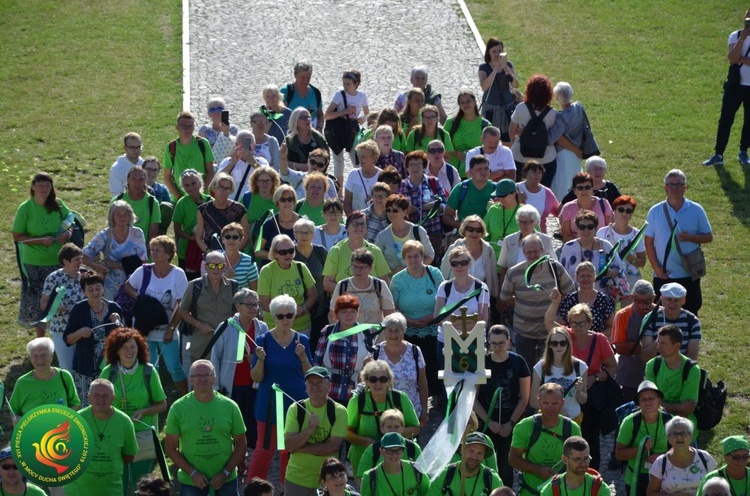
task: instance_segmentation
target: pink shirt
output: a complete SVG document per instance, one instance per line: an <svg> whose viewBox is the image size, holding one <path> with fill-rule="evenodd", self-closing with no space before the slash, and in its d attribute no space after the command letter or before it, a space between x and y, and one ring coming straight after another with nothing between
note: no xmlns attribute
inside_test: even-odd
<svg viewBox="0 0 750 496"><path fill-rule="evenodd" d="M577 201L570 201L563 206L559 214L559 220L561 227L567 222L569 222L571 234L575 237L578 237L578 230L574 220L580 209ZM608 201L595 197L597 199L591 210L597 215L598 221L597 229L600 227L606 226L608 223L605 216L612 220L613 213L612 209Z"/></svg>

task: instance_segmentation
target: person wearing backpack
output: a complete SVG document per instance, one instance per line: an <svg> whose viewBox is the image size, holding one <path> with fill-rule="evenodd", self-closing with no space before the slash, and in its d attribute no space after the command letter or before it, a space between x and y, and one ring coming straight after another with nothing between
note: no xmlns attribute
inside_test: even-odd
<svg viewBox="0 0 750 496"><path fill-rule="evenodd" d="M467 435L461 447L461 458L460 462L448 464L440 473L430 486L429 496L447 495L452 496L487 496L495 489L504 485L503 481L495 471L484 464L487 451L493 449L492 443L484 433L473 432Z"/></svg>
<svg viewBox="0 0 750 496"><path fill-rule="evenodd" d="M352 252L350 271L353 275L339 281L331 295L330 308L328 314L328 321L332 323L337 320L334 314L334 307L338 297L347 294L356 296L360 302L360 312L358 322L365 323L378 324L382 322L384 317L392 314L395 310L393 296L387 282L381 278L370 276L376 262L373 254L366 248L360 248Z"/></svg>
<svg viewBox="0 0 750 496"><path fill-rule="evenodd" d="M698 490L697 496L714 496L718 493L709 490L709 486L713 485L709 481L717 479L721 479L725 481L728 486L726 496L735 496L750 493L750 468L747 467L747 462L750 457L750 443L748 442L747 435L736 435L725 438L720 442L725 461L724 465L718 469L710 472L704 477Z"/></svg>
<svg viewBox="0 0 750 496"><path fill-rule="evenodd" d="M589 468L591 459L588 442L584 438L577 436L571 436L564 442L562 460L565 466L565 473L557 474L541 489L541 496L559 496L563 493L567 496L609 496L611 492L610 488L596 471Z"/></svg>
<svg viewBox="0 0 750 496"><path fill-rule="evenodd" d="M307 109L312 118L312 125L316 128L318 132L322 132L325 122L324 112L320 90L311 84L310 82L313 71L313 65L309 62L304 60L295 63L293 71L294 82L281 87L280 92L283 97L283 102L285 106L294 110L300 107ZM289 129L293 128L290 121Z"/></svg>
<svg viewBox="0 0 750 496"><path fill-rule="evenodd" d="M189 169L193 169L199 172L202 176L204 184L210 184L214 175L214 156L209 141L199 136L192 136L195 129L195 121L192 113L185 111L179 113L177 117L176 128L179 134L178 138L169 142L165 147L164 168L163 173L164 183L170 191L174 203L185 194L178 182L183 172Z"/></svg>
<svg viewBox="0 0 750 496"><path fill-rule="evenodd" d="M550 106L553 95L553 88L549 79L541 74L536 74L527 81L523 103L517 105L511 117L509 133L512 144L511 148L516 165L516 169L520 170L530 159L535 159L544 165L545 172L541 182L545 186L550 187L557 168L556 158L557 154L554 144L561 135L565 127L562 122L556 122L558 112Z"/></svg>
<svg viewBox="0 0 750 496"><path fill-rule="evenodd" d="M403 413L396 409L390 409L383 412L380 416L379 422L381 431L384 436L392 432L402 434L405 426ZM382 455L380 451L381 441L376 441L365 449L362 455L356 476L359 480L363 477L364 473L378 465L382 460ZM421 448L418 443L410 439L406 439L402 459L414 462L418 459L422 452Z"/></svg>
<svg viewBox="0 0 750 496"><path fill-rule="evenodd" d="M471 158L468 165L471 178L463 180L452 189L448 198L442 218L443 225L448 228L459 228L463 220L470 215L477 215L482 219L487 212L491 196L495 189L495 183L489 179L490 167L489 161L485 156L480 154Z"/></svg>
<svg viewBox="0 0 750 496"><path fill-rule="evenodd" d="M406 441L402 435L396 432L391 432L384 435L380 443L380 457L382 461L378 465L364 473L361 486L361 496L376 496L386 493L395 496L426 496L430 487L430 480L415 467L412 461L403 459L403 455L406 450Z"/></svg>
<svg viewBox="0 0 750 496"><path fill-rule="evenodd" d="M142 230L145 236L145 240L146 244L159 234L159 226L161 222L161 212L160 205L156 198L148 192L146 183L147 179L147 172L140 166L135 166L127 173L127 183L126 190L112 199L111 203L118 201L123 201L130 205L135 215L136 221L131 225Z"/></svg>

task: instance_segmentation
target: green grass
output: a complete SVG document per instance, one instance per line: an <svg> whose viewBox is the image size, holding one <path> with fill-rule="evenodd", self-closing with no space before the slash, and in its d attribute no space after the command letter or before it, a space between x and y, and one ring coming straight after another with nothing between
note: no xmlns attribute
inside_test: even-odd
<svg viewBox="0 0 750 496"><path fill-rule="evenodd" d="M745 432L748 424L747 406L750 395L750 375L743 362L750 349L744 326L748 323L745 306L750 268L746 255L750 210L748 174L736 161L742 112L738 114L725 158L725 168L705 168L699 164L712 153L726 69L727 36L732 29L740 29L746 5L739 2L657 1L515 1L471 0L467 4L484 39L499 35L522 80L536 73L546 74L554 83L565 80L573 86L576 98L586 105L595 135L608 165L608 177L639 202L633 221L640 226L650 206L663 198L662 177L671 168L682 168L688 176L688 197L704 205L714 232L714 242L705 247L708 258L708 275L703 281L704 304L701 314L704 341L699 362L711 372L712 380L725 379L731 394L722 424L706 439L713 454L720 454L717 441L727 435Z"/></svg>

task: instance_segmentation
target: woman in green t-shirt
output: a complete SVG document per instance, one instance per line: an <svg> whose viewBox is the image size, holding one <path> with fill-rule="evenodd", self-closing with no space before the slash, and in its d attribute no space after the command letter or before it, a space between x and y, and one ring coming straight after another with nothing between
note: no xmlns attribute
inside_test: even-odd
<svg viewBox="0 0 750 496"><path fill-rule="evenodd" d="M455 116L449 117L444 124L444 128L450 135L455 152L449 162L458 169L462 177L466 177L465 165L466 152L482 144L482 130L492 124L480 115L475 94L467 88L461 90L458 95L457 102L459 109Z"/></svg>
<svg viewBox="0 0 750 496"><path fill-rule="evenodd" d="M201 174L193 169L188 169L181 174L180 181L182 187L186 194L179 199L176 203L173 216L175 236L177 244L178 264L185 272L189 280L199 277L202 261L202 253L195 240L195 229L197 222L198 207L211 199L210 195L203 193L204 184Z"/></svg>

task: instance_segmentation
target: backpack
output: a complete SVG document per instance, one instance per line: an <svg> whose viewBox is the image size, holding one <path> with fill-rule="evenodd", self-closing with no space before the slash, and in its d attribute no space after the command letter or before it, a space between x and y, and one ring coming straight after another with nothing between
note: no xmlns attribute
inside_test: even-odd
<svg viewBox="0 0 750 496"><path fill-rule="evenodd" d="M665 475L666 469L667 460L668 458L666 453L662 455L661 466L661 479L663 480ZM708 472L707 461L701 450L695 449L701 461L704 466L704 470Z"/></svg>
<svg viewBox="0 0 750 496"><path fill-rule="evenodd" d="M455 179L455 175L454 168L452 167L446 167L446 174L448 178L450 184L453 185ZM459 201L459 205L462 200L462 197Z"/></svg>
<svg viewBox="0 0 750 496"><path fill-rule="evenodd" d="M442 487L441 494L448 494L453 496L450 486L452 482L458 467L458 462L448 465L445 479ZM486 466L483 466L482 478L484 487L481 494L488 495L492 492L492 469Z"/></svg>
<svg viewBox="0 0 750 496"><path fill-rule="evenodd" d="M149 400L149 404L153 403L152 402L152 397L150 385L151 376L155 367L151 363L147 362L144 365L144 384L148 393ZM109 380L113 385L116 384L115 380L117 373L117 368L114 364L110 364L110 369Z"/></svg>
<svg viewBox="0 0 750 496"><path fill-rule="evenodd" d="M332 430L335 423L336 417L336 402L328 396L327 401L327 417ZM304 421L307 413L304 407L304 400L299 400L294 403L297 405L297 420L300 431L301 432ZM331 432L330 430L325 440L320 442L326 442L330 437Z"/></svg>
<svg viewBox="0 0 750 496"><path fill-rule="evenodd" d="M373 283L373 287L377 295L379 301L382 299L382 280L375 277L369 276ZM342 295L346 294L351 277L344 279L340 282L339 291L339 295Z"/></svg>
<svg viewBox="0 0 750 496"><path fill-rule="evenodd" d="M406 440L406 448L407 456L409 460L414 461L416 456L416 452L415 443L409 440ZM373 467L377 467L380 456L380 450L381 442L380 440L373 443Z"/></svg>
<svg viewBox="0 0 750 496"><path fill-rule="evenodd" d="M638 432L641 426L642 422L642 414L640 410L633 415L633 423L632 436L627 446L633 446ZM674 416L665 411L659 411L660 419L664 425Z"/></svg>
<svg viewBox="0 0 750 496"><path fill-rule="evenodd" d="M172 164L174 170L175 163L176 149L176 144L177 140L170 141L168 146ZM197 137L198 141L198 145L203 157L204 165L206 160L206 154L205 143L203 138Z"/></svg>
<svg viewBox="0 0 750 496"><path fill-rule="evenodd" d="M531 435L525 451L527 457L531 448L534 446L541 436L542 432L555 438L559 438L563 442L572 435L572 421L566 417L561 417L563 424L563 432L562 436L544 427L541 418L541 414L535 414L533 417L533 427Z"/></svg>
<svg viewBox="0 0 750 496"><path fill-rule="evenodd" d="M689 360L684 363L682 373L682 382L685 383L693 366L698 366L700 373L699 394L696 408L693 413L696 417L697 429L707 431L712 429L719 424L722 418L727 395L727 390L724 381L720 381L714 386L710 380L708 372L702 368L694 360ZM654 362L653 369L654 377L657 378L663 359L661 356L657 356Z"/></svg>
<svg viewBox="0 0 750 496"><path fill-rule="evenodd" d="M377 464L373 469L369 471L370 483L370 490L372 495L374 496L378 494L376 491L376 484L378 469ZM416 480L417 488L421 485L423 474L415 467L413 463L408 463L409 466L411 466ZM379 449L378 447L377 455L379 458ZM407 443L407 451L410 444ZM375 456L375 449L373 452L373 456ZM376 443L379 446L379 442Z"/></svg>
<svg viewBox="0 0 750 496"><path fill-rule="evenodd" d="M451 280L446 283L445 288L445 297L447 301L451 292L453 283L455 281ZM473 292L482 288L482 283L475 279ZM478 304L480 303L481 292L475 296Z"/></svg>
<svg viewBox="0 0 750 496"><path fill-rule="evenodd" d="M543 158L548 144L548 131L544 119L551 109L549 105L539 114L536 113L531 105L525 104L531 116L531 118L524 128L519 139L521 154L529 158Z"/></svg>
<svg viewBox="0 0 750 496"><path fill-rule="evenodd" d="M366 415L374 416L377 429L378 436L382 438L382 433L380 429L379 420L374 411L365 411L367 391L363 391L360 393L356 394L359 414L359 417ZM403 413L401 393L393 389L390 393L390 398L392 402L392 408L397 409ZM386 403L388 400L387 396Z"/></svg>
<svg viewBox="0 0 750 496"><path fill-rule="evenodd" d="M586 472L595 477L592 485L591 492L585 496L597 496L598 492L601 487L603 483L603 479L600 474L593 469L588 469ZM556 474L552 479L551 483L552 491L553 496L561 496L561 489L560 474ZM567 489L566 492L567 495Z"/></svg>
<svg viewBox="0 0 750 496"><path fill-rule="evenodd" d="M288 83L286 86L286 93L284 97L284 103L287 107L293 99L295 94L294 83ZM315 87L313 85L309 85L313 92L315 96L316 104L318 108L322 108L322 99L320 91Z"/></svg>
<svg viewBox="0 0 750 496"><path fill-rule="evenodd" d="M203 284L202 278L196 279L193 289L191 303L189 310L193 317L197 318L197 303L201 293ZM185 325L181 332L185 335L192 335L195 329L185 321ZM238 291L239 287L237 281L233 279L229 279L231 286L232 296Z"/></svg>

